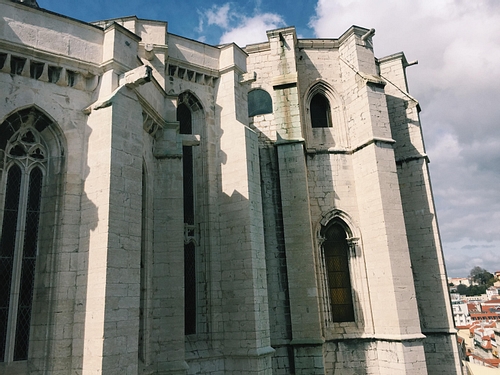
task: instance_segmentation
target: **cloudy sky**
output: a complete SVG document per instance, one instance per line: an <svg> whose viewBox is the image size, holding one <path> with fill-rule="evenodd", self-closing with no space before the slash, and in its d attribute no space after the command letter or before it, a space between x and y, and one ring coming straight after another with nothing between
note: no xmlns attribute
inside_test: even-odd
<svg viewBox="0 0 500 375"><path fill-rule="evenodd" d="M300 38L337 38L353 24L376 29L374 44L376 56L381 57L404 50L408 61L418 60L420 64L407 68L411 95L419 100L422 109L421 117L428 155L438 217L449 276L466 276L472 267L478 265L490 271L500 270L500 1L496 0L305 0L301 1L255 0L229 2L200 0L173 1L169 0L118 0L112 1L88 0L82 1L38 0L40 7L82 20L89 21L133 15L143 18L168 21L170 32L212 44L234 41L241 46L266 40L265 30L294 25Z"/></svg>

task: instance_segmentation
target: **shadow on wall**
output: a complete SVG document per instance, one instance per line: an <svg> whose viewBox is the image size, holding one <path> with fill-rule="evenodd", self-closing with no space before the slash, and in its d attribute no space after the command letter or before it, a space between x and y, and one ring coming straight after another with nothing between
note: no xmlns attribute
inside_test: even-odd
<svg viewBox="0 0 500 375"><path fill-rule="evenodd" d="M416 149L411 140L412 134L417 140L421 135L420 123L407 115L409 102L397 97L387 95L387 101L388 107L393 109L390 119L392 135L396 142L395 150L397 169L413 275L422 331L426 336L424 345L428 368L429 372L437 372L442 370L442 366L446 366L441 359L441 353L451 353L455 352L452 341L455 340L446 333L451 323L448 318L452 315L446 303L436 305L433 301L438 300L445 301L449 300L446 279L446 274L441 244L436 242L438 231L427 166L427 158L422 143L421 150ZM435 347L442 348L437 354ZM413 111L419 110L416 106Z"/></svg>
<svg viewBox="0 0 500 375"><path fill-rule="evenodd" d="M432 329L432 322L436 321L434 316L427 316L429 303L435 298L435 294L439 292L441 300L448 300L447 292L442 287L441 277L444 277L444 267L441 269L442 257L440 250L440 244L436 243L435 238L432 234L437 227L435 214L431 210L433 202L421 182L429 179L426 173L426 157L417 149L413 145L411 139L412 133L419 137L421 130L411 128L420 127L420 124L406 115L408 102L400 98L387 95L388 107L396 109L390 119L391 130L393 137L396 141L395 148L396 161L404 215L413 274L416 290L422 330ZM443 309L442 314L443 318L447 316L447 311ZM428 283L435 284L429 288Z"/></svg>
<svg viewBox="0 0 500 375"><path fill-rule="evenodd" d="M250 126L257 134L260 141L259 148L261 172L262 197L264 214L264 231L266 247L266 256L271 336L271 342L281 344L272 346L277 350L273 359L275 367L284 366L293 373L296 361L300 361L302 366L308 361L298 356L310 351L306 346L290 345L293 334L290 311L289 284L297 281L288 279L282 204L282 192L294 190L289 186L280 186L278 155L274 141L255 126L254 121L262 119L254 117L250 122ZM304 155L307 168L311 215L313 223L335 210L335 201L339 199L334 186L335 171L331 161L336 161L336 156L324 149ZM354 359L360 364L356 371L361 374L366 374L366 368L360 365L370 361L366 350L358 351L359 348L365 348L374 344L365 340L347 340L343 342L336 339L324 344L326 369L352 367L352 362L342 359L345 353L357 353ZM328 281L326 274L322 246L315 250L311 249L310 255L314 260L319 288L321 327L324 331L335 330L334 326L342 324L332 322L328 292ZM353 287L352 296L355 307L355 325L357 330L364 331L365 319L359 295ZM361 247L352 243L349 258L361 258ZM323 132L325 145L334 145L332 131ZM351 270L350 278L364 277ZM324 335L331 340L332 333ZM348 229L346 236L352 237ZM313 241L319 240L314 236ZM327 224L336 217L332 217Z"/></svg>
<svg viewBox="0 0 500 375"><path fill-rule="evenodd" d="M91 279L89 257L90 259L90 242L91 232L95 232L99 222L98 206L88 197L85 185L88 184L87 178L89 177L91 171L89 165L89 141L92 131L89 125L85 125L84 147L82 159L86 161L83 171L82 179L79 183L82 187L80 206L81 213L80 232L80 242L78 250L78 267L76 279L76 293L74 299L74 311L68 313L72 318L82 316L89 319L87 312L88 288L89 280ZM75 321L73 327L73 334L72 355L73 361L72 368L76 371L83 368L83 348L84 350L83 340L85 339L84 328Z"/></svg>

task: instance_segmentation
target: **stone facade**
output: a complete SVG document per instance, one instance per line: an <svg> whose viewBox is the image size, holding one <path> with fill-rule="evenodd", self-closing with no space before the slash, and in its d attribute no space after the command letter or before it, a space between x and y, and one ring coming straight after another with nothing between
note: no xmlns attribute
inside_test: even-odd
<svg viewBox="0 0 500 375"><path fill-rule="evenodd" d="M408 94L405 72L408 63L402 53L380 59L374 58L371 30L353 26L337 39L298 39L293 27L269 31L265 42L240 48L236 45L211 46L168 33L166 23L129 17L88 24L38 8L37 3L0 0L0 250L1 282L6 286L0 301L0 374L214 374L457 374L461 371L420 123L418 102Z"/></svg>

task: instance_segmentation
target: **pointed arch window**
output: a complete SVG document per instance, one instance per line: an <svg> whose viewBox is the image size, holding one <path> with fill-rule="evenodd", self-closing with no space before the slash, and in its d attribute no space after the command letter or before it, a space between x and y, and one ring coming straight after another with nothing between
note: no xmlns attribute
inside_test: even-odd
<svg viewBox="0 0 500 375"><path fill-rule="evenodd" d="M344 228L340 223L335 221L327 226L323 231L324 242L323 243L323 252L326 270L327 287L329 294L331 316L332 322L351 322L355 321L354 309L349 264L349 245L347 239L347 234Z"/></svg>
<svg viewBox="0 0 500 375"><path fill-rule="evenodd" d="M183 190L184 212L185 239L184 252L184 264L185 318L185 335L196 334L196 320L197 310L196 285L197 281L196 274L196 249L194 239L194 232L195 224L194 220L195 212L194 181L193 148L190 146L183 146ZM190 109L185 103L181 103L177 109L177 118L179 122L181 134L192 134L192 114Z"/></svg>
<svg viewBox="0 0 500 375"><path fill-rule="evenodd" d="M50 123L48 118L33 108L14 113L0 125L0 170L4 174L1 180L4 185L0 187L3 199L0 203L2 209L0 232L0 299L0 362L27 360L28 354L34 288L36 260L38 253L38 237L43 183L46 166L46 148L40 134Z"/></svg>
<svg viewBox="0 0 500 375"><path fill-rule="evenodd" d="M310 106L311 124L313 128L319 128L332 127L331 114L330 103L326 96L318 92L312 98L310 102Z"/></svg>

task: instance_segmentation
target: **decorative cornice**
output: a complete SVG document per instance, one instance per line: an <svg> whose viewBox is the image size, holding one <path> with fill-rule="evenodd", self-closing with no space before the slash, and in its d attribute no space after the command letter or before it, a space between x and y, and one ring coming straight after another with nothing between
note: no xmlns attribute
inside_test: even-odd
<svg viewBox="0 0 500 375"><path fill-rule="evenodd" d="M50 51L41 50L35 47L22 44L15 43L0 39L0 53L4 52L4 53L17 55L34 60L50 63L55 66L63 66L79 72L85 72L97 75L102 74L102 70L101 65L92 62L86 61Z"/></svg>
<svg viewBox="0 0 500 375"><path fill-rule="evenodd" d="M393 145L397 142L393 138L374 137L366 140L360 143L359 145L349 149L340 149L336 148L320 149L320 150L313 148L306 148L306 155L327 154L343 154L350 155L355 153L374 143L377 144L377 143Z"/></svg>
<svg viewBox="0 0 500 375"><path fill-rule="evenodd" d="M396 163L397 165L401 165L404 163L405 163L418 160L422 160L422 159L426 160L427 163L430 163L430 161L427 154L421 154L417 155L414 155L396 159Z"/></svg>
<svg viewBox="0 0 500 375"><path fill-rule="evenodd" d="M248 45L244 48L245 52L249 54L267 51L269 51L271 50L269 42L265 42L261 43L253 44Z"/></svg>
<svg viewBox="0 0 500 375"><path fill-rule="evenodd" d="M340 45L339 40L337 39L298 39L297 44L298 48L303 49L338 49Z"/></svg>

